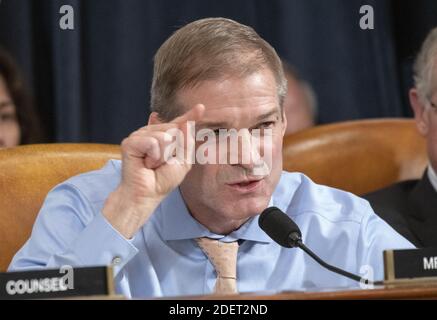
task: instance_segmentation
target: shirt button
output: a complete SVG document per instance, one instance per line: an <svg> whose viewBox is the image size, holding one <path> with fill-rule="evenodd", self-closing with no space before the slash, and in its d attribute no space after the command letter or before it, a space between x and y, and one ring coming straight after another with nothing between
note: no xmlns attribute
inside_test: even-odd
<svg viewBox="0 0 437 320"><path fill-rule="evenodd" d="M119 256L115 256L117 257L114 257L112 261L112 265L119 265L122 261L122 260Z"/></svg>

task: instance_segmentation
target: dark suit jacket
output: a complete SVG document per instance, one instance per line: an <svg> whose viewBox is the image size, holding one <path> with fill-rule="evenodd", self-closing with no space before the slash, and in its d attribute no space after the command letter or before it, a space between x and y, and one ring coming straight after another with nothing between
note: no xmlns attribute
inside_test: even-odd
<svg viewBox="0 0 437 320"><path fill-rule="evenodd" d="M376 213L398 232L418 247L437 247L437 192L435 191L428 178L426 171L421 180L413 180L401 182L386 188L364 196L370 203Z"/></svg>

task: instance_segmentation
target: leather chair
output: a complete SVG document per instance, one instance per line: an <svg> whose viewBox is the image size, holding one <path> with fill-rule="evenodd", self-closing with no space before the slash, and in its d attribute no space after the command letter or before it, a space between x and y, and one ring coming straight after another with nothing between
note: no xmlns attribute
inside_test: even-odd
<svg viewBox="0 0 437 320"><path fill-rule="evenodd" d="M284 170L302 172L318 183L349 191L359 195L374 191L397 182L410 179L417 179L421 177L427 164L426 142L417 132L414 121L409 119L389 119L349 121L315 127L289 136L284 139L283 150Z"/></svg>
<svg viewBox="0 0 437 320"><path fill-rule="evenodd" d="M6 270L13 256L29 237L31 232L34 221L48 192L56 185L74 175L100 168L110 159L121 159L119 146L115 145L91 144L43 144L41 145L30 145L0 150L0 271Z"/></svg>

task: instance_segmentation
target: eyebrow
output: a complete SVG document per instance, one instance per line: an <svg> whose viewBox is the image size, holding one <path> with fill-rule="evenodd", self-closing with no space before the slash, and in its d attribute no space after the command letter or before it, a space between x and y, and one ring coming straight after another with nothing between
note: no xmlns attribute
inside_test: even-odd
<svg viewBox="0 0 437 320"><path fill-rule="evenodd" d="M201 122L199 126L201 128L212 128L227 127L228 125L228 123L224 122Z"/></svg>
<svg viewBox="0 0 437 320"><path fill-rule="evenodd" d="M279 115L279 110L275 108L276 109L272 110L269 112L265 114L261 115L257 117L257 122L260 122L274 115Z"/></svg>
<svg viewBox="0 0 437 320"><path fill-rule="evenodd" d="M198 127L203 128L226 128L229 124L226 122L201 122L198 126ZM274 115L278 115L278 113L279 113L277 109L274 109L265 114L261 115L256 118L256 123L262 122L263 121Z"/></svg>

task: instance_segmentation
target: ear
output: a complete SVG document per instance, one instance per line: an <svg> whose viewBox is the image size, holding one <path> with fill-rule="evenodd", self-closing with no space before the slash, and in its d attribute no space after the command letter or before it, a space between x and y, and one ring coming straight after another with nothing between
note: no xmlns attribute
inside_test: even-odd
<svg viewBox="0 0 437 320"><path fill-rule="evenodd" d="M152 112L149 116L148 125L159 124L163 123L160 119L158 113L156 112Z"/></svg>
<svg viewBox="0 0 437 320"><path fill-rule="evenodd" d="M409 97L410 103L414 112L414 115L417 128L419 132L422 136L426 136L428 132L429 128L428 114L424 103L420 98L418 94L417 89L414 88L409 91Z"/></svg>

